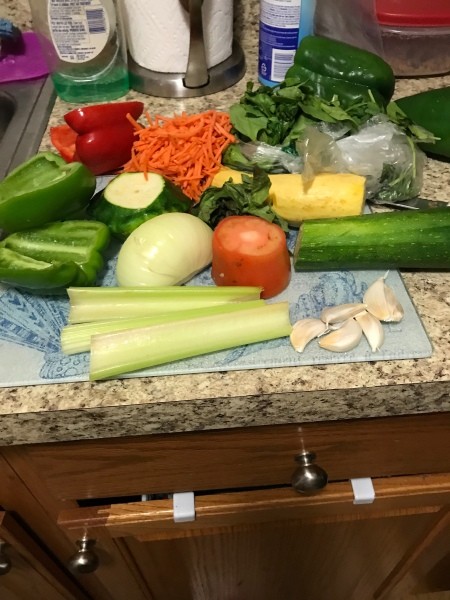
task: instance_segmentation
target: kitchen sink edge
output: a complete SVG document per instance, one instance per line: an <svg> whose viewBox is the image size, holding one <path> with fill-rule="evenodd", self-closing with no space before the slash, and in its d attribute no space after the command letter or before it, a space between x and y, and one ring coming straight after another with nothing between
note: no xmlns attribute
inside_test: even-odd
<svg viewBox="0 0 450 600"><path fill-rule="evenodd" d="M7 173L35 154L38 150L56 99L56 93L51 79L47 77L27 81L4 83L0 84L0 98L9 109L10 113L7 124L4 124L3 134L0 140L0 181L5 177Z"/></svg>

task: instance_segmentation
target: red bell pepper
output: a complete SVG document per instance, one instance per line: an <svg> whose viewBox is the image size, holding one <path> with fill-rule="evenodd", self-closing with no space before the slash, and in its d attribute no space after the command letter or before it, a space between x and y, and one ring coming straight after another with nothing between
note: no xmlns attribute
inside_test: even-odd
<svg viewBox="0 0 450 600"><path fill-rule="evenodd" d="M135 119L138 119L144 111L144 103L137 101L130 101L128 102L123 102L104 104L82 107L72 110L64 115L64 119L69 126L79 134L86 134L98 129L115 125L125 121L128 113Z"/></svg>
<svg viewBox="0 0 450 600"><path fill-rule="evenodd" d="M143 113L144 103L136 101L129 102L110 103L83 107L68 112L64 117L67 124L52 128L50 134L52 143L66 161L79 160L95 175L99 175L114 171L122 166L130 159L132 146L134 141L134 127L127 117L128 114L136 120Z"/></svg>
<svg viewBox="0 0 450 600"><path fill-rule="evenodd" d="M75 156L76 150L75 143L76 145L77 133L72 128L64 124L65 125L55 126L50 128L50 137L52 144L56 149L62 158L68 163L78 160Z"/></svg>
<svg viewBox="0 0 450 600"><path fill-rule="evenodd" d="M119 168L129 160L134 139L134 130L130 123L121 123L100 128L78 136L76 142L76 152L79 160L88 167L90 171L96 175L104 174Z"/></svg>

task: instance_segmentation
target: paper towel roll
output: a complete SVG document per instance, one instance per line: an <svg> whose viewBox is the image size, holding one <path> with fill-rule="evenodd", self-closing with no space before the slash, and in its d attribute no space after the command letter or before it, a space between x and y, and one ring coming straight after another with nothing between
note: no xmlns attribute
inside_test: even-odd
<svg viewBox="0 0 450 600"><path fill-rule="evenodd" d="M189 47L189 15L183 8L179 0L123 0L123 8L128 47L131 55L136 63L145 68L153 71L165 73L182 73L186 71ZM208 67L213 67L231 56L233 36L233 0L204 0L202 10L206 55Z"/></svg>

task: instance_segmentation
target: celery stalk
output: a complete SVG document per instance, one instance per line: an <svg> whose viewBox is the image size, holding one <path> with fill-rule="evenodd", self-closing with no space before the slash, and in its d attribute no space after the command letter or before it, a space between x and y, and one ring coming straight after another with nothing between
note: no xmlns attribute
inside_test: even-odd
<svg viewBox="0 0 450 600"><path fill-rule="evenodd" d="M140 287L135 288L119 287L77 288L67 288L70 302L69 323L76 323L146 316L193 309L224 304L231 302L240 302L259 299L263 288L247 286L167 286L150 288Z"/></svg>
<svg viewBox="0 0 450 600"><path fill-rule="evenodd" d="M280 302L246 310L235 311L232 315L224 314L202 317L141 328L93 336L91 342L90 380L97 380L169 362L252 343L288 336L292 328L289 317L289 302Z"/></svg>
<svg viewBox="0 0 450 600"><path fill-rule="evenodd" d="M108 333L130 329L177 321L204 316L233 312L245 309L254 308L265 304L263 299L245 302L234 302L210 307L194 309L186 311L178 311L171 313L160 314L144 317L138 317L100 321L74 324L65 326L61 331L61 348L64 353L68 355L82 352L89 351L91 344L91 339L93 335Z"/></svg>

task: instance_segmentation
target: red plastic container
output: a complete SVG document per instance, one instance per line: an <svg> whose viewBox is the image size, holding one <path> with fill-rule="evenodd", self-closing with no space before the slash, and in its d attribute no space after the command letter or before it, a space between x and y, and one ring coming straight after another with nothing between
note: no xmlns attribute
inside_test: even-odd
<svg viewBox="0 0 450 600"><path fill-rule="evenodd" d="M376 0L377 17L380 25L386 61L390 63L396 76L407 77L427 76L443 74L450 72L450 0Z"/></svg>

